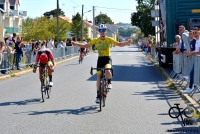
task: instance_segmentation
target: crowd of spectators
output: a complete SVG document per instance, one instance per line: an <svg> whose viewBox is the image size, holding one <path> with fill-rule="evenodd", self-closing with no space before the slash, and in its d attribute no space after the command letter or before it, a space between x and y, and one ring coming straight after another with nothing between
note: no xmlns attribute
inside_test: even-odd
<svg viewBox="0 0 200 134"><path fill-rule="evenodd" d="M182 25L180 26L179 27L179 35L178 33L175 37L176 42L172 45L177 49L172 53L175 54L182 54L180 53L187 55L189 57L193 55L200 54L200 31L198 27L196 27L192 30L189 31L185 29L186 28ZM189 87L184 90L183 93L189 93L193 92L194 88L194 62L193 64L189 74ZM180 73L182 73L181 71Z"/></svg>
<svg viewBox="0 0 200 134"><path fill-rule="evenodd" d="M153 36L149 34L147 38L141 39L138 41L138 49L141 49L145 52L146 56L150 55L152 50L153 51L154 51L155 43L155 36Z"/></svg>
<svg viewBox="0 0 200 134"><path fill-rule="evenodd" d="M55 43L54 37L53 37L49 40L36 40L32 39L28 42L23 41L23 38L16 35L16 33L12 33L14 34L7 38L6 37L4 41L0 41L0 66L1 66L3 54L3 52L7 52L8 54L8 56L14 55L14 61L15 59L14 65L15 65L17 70L21 70L23 68L21 67L20 66L20 61L21 61L23 56L26 56L26 62L27 64L30 60L31 54L36 55L39 50L42 49L48 48L52 50L55 49L65 48L67 52L67 46L72 46L71 41L77 41L77 38L71 38L63 40L56 44Z"/></svg>

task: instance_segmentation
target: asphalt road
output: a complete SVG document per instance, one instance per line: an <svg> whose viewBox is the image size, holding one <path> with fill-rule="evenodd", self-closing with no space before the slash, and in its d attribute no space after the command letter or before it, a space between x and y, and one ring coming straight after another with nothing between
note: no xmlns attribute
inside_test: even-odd
<svg viewBox="0 0 200 134"><path fill-rule="evenodd" d="M96 67L97 53L86 56L82 64L78 64L78 58L58 65L53 75L54 86L51 94L51 98L46 100L43 104L41 101L40 84L37 74L30 73L17 77L10 78L0 81L0 134L80 134L90 134L146 134L154 134L173 133L166 131L174 129L193 129L190 127L184 127L180 118L173 119L169 117L168 110L176 103L180 103L182 108L185 108L186 106L178 95L172 91L166 88L167 85L160 73L156 69L141 51L138 51L136 47L130 46L119 48L121 47L112 48L112 55L114 71L114 76L112 80L113 89L110 91L106 100L106 105L100 113L99 110L99 105L95 104L96 92L96 75L90 76L90 66Z"/></svg>

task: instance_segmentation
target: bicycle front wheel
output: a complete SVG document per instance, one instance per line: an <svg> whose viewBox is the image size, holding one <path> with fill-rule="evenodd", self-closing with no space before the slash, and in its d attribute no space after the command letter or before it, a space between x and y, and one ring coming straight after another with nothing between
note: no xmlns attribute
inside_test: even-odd
<svg viewBox="0 0 200 134"><path fill-rule="evenodd" d="M102 91L102 104L104 108L105 106L105 102L106 96L105 92L106 94L105 89L106 91L105 86L105 82L104 84L105 81L103 79L102 85L102 89L101 87Z"/></svg>
<svg viewBox="0 0 200 134"><path fill-rule="evenodd" d="M51 88L50 86L49 88L49 78L47 78L46 83L46 88L47 98L49 99L50 98Z"/></svg>
<svg viewBox="0 0 200 134"><path fill-rule="evenodd" d="M99 97L100 101L99 103L100 107L100 111L102 111L102 96L103 98L102 91L102 80L100 83L100 87L99 91L100 93Z"/></svg>
<svg viewBox="0 0 200 134"><path fill-rule="evenodd" d="M46 89L45 90L44 82L43 81L45 80L42 80L41 87L42 100L44 103L45 101Z"/></svg>

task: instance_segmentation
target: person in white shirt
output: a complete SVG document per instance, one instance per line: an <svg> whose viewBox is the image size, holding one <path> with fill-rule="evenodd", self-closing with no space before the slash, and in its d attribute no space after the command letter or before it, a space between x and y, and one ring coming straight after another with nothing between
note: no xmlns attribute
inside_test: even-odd
<svg viewBox="0 0 200 134"><path fill-rule="evenodd" d="M41 45L42 49L46 49L47 47L47 42L45 41L43 41Z"/></svg>
<svg viewBox="0 0 200 134"><path fill-rule="evenodd" d="M200 32L199 28L194 28L194 36L196 40L195 49L194 51L188 52L184 52L189 56L191 56L197 54L199 55L200 53ZM182 92L185 93L190 93L195 89L193 88L189 88L184 91Z"/></svg>
<svg viewBox="0 0 200 134"><path fill-rule="evenodd" d="M51 37L53 38L49 41L48 45L48 49L49 47L52 51L55 47L54 42L54 37Z"/></svg>
<svg viewBox="0 0 200 134"><path fill-rule="evenodd" d="M63 42L63 47L66 47L66 38Z"/></svg>

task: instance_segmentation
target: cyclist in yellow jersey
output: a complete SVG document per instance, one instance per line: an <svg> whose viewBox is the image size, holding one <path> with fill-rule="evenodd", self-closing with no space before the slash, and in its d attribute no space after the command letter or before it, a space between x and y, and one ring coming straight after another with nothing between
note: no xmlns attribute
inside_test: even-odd
<svg viewBox="0 0 200 134"><path fill-rule="evenodd" d="M103 67L107 68L111 68L111 61L110 46L113 45L122 47L132 43L132 39L127 40L129 41L123 42L118 42L113 39L114 38L108 37L106 35L106 29L107 29L106 25L102 24L98 26L98 30L100 34L100 36L99 38L95 38L88 43L90 44L85 44L72 41L72 45L78 46L82 48L86 48L90 46L95 45L97 49L98 53L98 55L97 68L101 68ZM99 103L99 97L98 92L100 84L101 72L100 70L97 70L97 92L96 103ZM108 88L112 89L111 80L112 75L110 71L110 70L106 70L106 76L108 79Z"/></svg>

